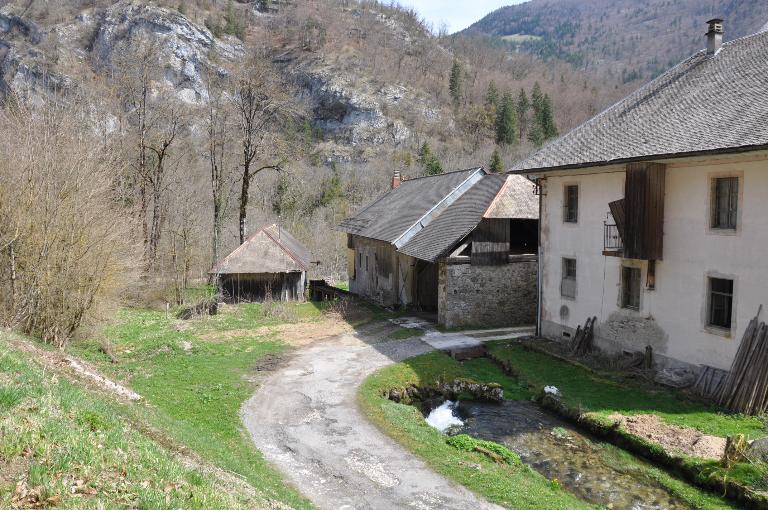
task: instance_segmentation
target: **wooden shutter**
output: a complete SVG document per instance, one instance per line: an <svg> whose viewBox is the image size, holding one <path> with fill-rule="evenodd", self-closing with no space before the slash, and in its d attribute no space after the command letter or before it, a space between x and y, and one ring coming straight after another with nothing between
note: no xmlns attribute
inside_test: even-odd
<svg viewBox="0 0 768 510"><path fill-rule="evenodd" d="M624 256L628 258L647 260L661 260L663 256L663 226L666 165L655 163L629 163L626 169L625 193Z"/></svg>

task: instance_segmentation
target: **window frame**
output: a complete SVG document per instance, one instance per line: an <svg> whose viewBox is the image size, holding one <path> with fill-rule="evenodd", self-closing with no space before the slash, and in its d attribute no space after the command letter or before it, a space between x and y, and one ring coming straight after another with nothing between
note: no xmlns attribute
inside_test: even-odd
<svg viewBox="0 0 768 510"><path fill-rule="evenodd" d="M735 322L734 318L735 304L735 297L736 283L735 279L718 275L707 275L706 284L706 324L707 328L725 332L731 332ZM728 303L729 311L727 318L728 323L727 325L715 323L713 320L715 303L713 299L715 295L720 296L725 296L730 299ZM713 283L716 281L730 282L730 293L713 290Z"/></svg>
<svg viewBox="0 0 768 510"><path fill-rule="evenodd" d="M741 183L738 175L717 175L710 177L710 202L709 229L716 231L737 231L739 223ZM720 222L722 214L719 185L722 181L728 181L732 184L729 185L727 200L728 204L727 220L723 223ZM735 192L733 191L733 183L735 183Z"/></svg>
<svg viewBox="0 0 768 510"><path fill-rule="evenodd" d="M574 257L561 257L561 278L560 291L561 297L569 299L575 299L577 295L577 259ZM568 265L572 262L573 275L569 276ZM572 291L568 292L569 285Z"/></svg>
<svg viewBox="0 0 768 510"><path fill-rule="evenodd" d="M565 183L563 189L563 214L562 212L563 223L570 224L578 224L579 210L580 186L578 183ZM574 204L573 205L569 199L570 195L568 191L575 190Z"/></svg>
<svg viewBox="0 0 768 510"><path fill-rule="evenodd" d="M642 268L628 265L622 265L621 269L620 308L628 310L637 311L641 311L642 285ZM636 274L636 304L632 303L632 298L633 294L631 284L634 279L631 274ZM630 275L628 279L627 275Z"/></svg>

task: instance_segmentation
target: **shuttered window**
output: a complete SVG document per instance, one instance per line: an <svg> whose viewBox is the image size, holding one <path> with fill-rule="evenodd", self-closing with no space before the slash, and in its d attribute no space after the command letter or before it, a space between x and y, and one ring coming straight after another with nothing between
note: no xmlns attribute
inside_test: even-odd
<svg viewBox="0 0 768 510"><path fill-rule="evenodd" d="M570 258L562 258L561 297L576 298L576 259Z"/></svg>
<svg viewBox="0 0 768 510"><path fill-rule="evenodd" d="M733 280L718 278L709 278L709 304L708 321L708 325L726 329L731 329L732 319L733 293Z"/></svg>
<svg viewBox="0 0 768 510"><path fill-rule="evenodd" d="M564 207L563 218L565 223L576 223L578 220L578 194L579 189L578 185L567 185L564 189Z"/></svg>
<svg viewBox="0 0 768 510"><path fill-rule="evenodd" d="M627 309L638 310L640 309L641 275L641 270L638 268L630 267L622 267L622 307Z"/></svg>
<svg viewBox="0 0 768 510"><path fill-rule="evenodd" d="M738 177L724 177L712 179L712 207L711 228L716 229L728 229L735 230L737 227L737 222L739 183Z"/></svg>

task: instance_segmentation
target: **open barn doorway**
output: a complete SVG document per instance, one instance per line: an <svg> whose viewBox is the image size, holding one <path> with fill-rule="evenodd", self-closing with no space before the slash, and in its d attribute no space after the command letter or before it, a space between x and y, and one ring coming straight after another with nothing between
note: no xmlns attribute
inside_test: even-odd
<svg viewBox="0 0 768 510"><path fill-rule="evenodd" d="M438 308L438 265L435 263L431 263L419 260L416 265L416 300L415 304L418 310L428 312L436 313Z"/></svg>

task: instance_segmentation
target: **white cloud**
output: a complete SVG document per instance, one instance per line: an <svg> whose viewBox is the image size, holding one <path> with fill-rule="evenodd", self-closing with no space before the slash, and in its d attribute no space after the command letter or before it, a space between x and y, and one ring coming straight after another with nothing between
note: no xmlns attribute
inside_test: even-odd
<svg viewBox="0 0 768 510"><path fill-rule="evenodd" d="M434 25L437 30L444 22L448 27L449 33L457 32L469 26L491 12L506 5L521 3L524 0L399 0L402 5L414 8L421 15Z"/></svg>

